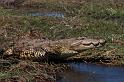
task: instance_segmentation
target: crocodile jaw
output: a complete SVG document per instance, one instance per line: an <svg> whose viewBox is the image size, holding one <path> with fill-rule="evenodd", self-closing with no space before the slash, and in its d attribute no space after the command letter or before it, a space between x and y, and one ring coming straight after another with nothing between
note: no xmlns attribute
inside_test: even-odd
<svg viewBox="0 0 124 82"><path fill-rule="evenodd" d="M101 39L100 40L92 39L83 39L85 40L81 40L73 43L71 45L72 50L79 51L88 50L86 49L96 48L100 47L104 45L106 41Z"/></svg>

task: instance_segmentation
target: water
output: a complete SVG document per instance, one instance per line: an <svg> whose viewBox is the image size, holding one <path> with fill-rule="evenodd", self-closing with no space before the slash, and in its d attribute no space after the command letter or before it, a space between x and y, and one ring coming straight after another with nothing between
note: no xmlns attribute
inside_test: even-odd
<svg viewBox="0 0 124 82"><path fill-rule="evenodd" d="M72 66L73 71L68 71L64 73L63 79L62 79L56 82L124 82L124 68L120 67L110 67L98 65L93 64L79 63L70 63L71 68Z"/></svg>
<svg viewBox="0 0 124 82"><path fill-rule="evenodd" d="M64 14L63 13L53 12L30 12L32 13L27 13L31 16L42 16L55 17L64 18Z"/></svg>

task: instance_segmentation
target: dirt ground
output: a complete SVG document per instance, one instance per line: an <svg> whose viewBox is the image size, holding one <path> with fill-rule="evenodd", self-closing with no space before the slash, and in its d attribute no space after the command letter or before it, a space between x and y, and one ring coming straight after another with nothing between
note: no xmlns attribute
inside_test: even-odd
<svg viewBox="0 0 124 82"><path fill-rule="evenodd" d="M0 76L0 82L55 82L60 79L62 78L62 72L68 69L68 67L66 65L62 64L54 64L42 63L27 61L18 61L18 64L16 59L16 61L8 60L0 60L1 61L0 68L1 75Z"/></svg>

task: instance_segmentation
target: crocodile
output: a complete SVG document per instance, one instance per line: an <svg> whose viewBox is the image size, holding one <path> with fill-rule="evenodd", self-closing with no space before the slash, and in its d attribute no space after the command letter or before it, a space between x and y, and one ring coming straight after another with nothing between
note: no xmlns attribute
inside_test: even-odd
<svg viewBox="0 0 124 82"><path fill-rule="evenodd" d="M56 59L61 59L65 60L69 57L76 55L77 55L82 52L88 49L96 48L100 47L104 45L106 41L102 39L89 39L85 37L79 37L77 38L63 39L52 41L54 40L49 40L33 39L23 39L19 41L15 41L17 42L13 44L15 45L5 50L4 54L3 52L3 57L13 57L21 59L38 60L40 59L41 61L44 60L51 58Z"/></svg>

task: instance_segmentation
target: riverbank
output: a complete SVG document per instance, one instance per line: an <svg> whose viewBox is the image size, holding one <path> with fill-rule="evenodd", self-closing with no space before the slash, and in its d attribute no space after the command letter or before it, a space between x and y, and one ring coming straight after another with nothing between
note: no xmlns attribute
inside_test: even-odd
<svg viewBox="0 0 124 82"><path fill-rule="evenodd" d="M107 43L103 47L95 49L91 49L86 51L84 51L77 55L72 57L68 58L69 61L74 61L87 62L98 63L108 65L119 65L123 66L124 64L124 22L123 24L124 18L124 2L121 0L116 1L116 0L109 1L100 0L102 1L97 0L87 1L89 0L79 1L80 2L73 0L74 1L69 0L65 1L56 1L52 0L45 1L39 0L39 2L32 0L33 1L23 3L21 7L20 4L18 7L12 8L0 7L0 44L0 48L6 48L4 49L11 47L13 42L17 40L21 37L27 36L34 39L42 39L48 40L46 39L55 40L63 39L67 38L80 37L84 36L84 37L100 39L105 39ZM33 12L44 13L54 12L61 13L65 16L60 17L48 16L32 16L29 14ZM3 73L1 70L1 73L5 74L4 78L5 76L6 78L6 72ZM50 65L47 65L46 68L51 67Z"/></svg>
<svg viewBox="0 0 124 82"><path fill-rule="evenodd" d="M68 68L68 66L63 64L46 63L42 63L27 61L18 61L17 63L17 60L13 61L14 60L0 60L0 82L16 82L14 81L19 82L57 82L55 81L62 78L62 75L63 71L67 70Z"/></svg>

